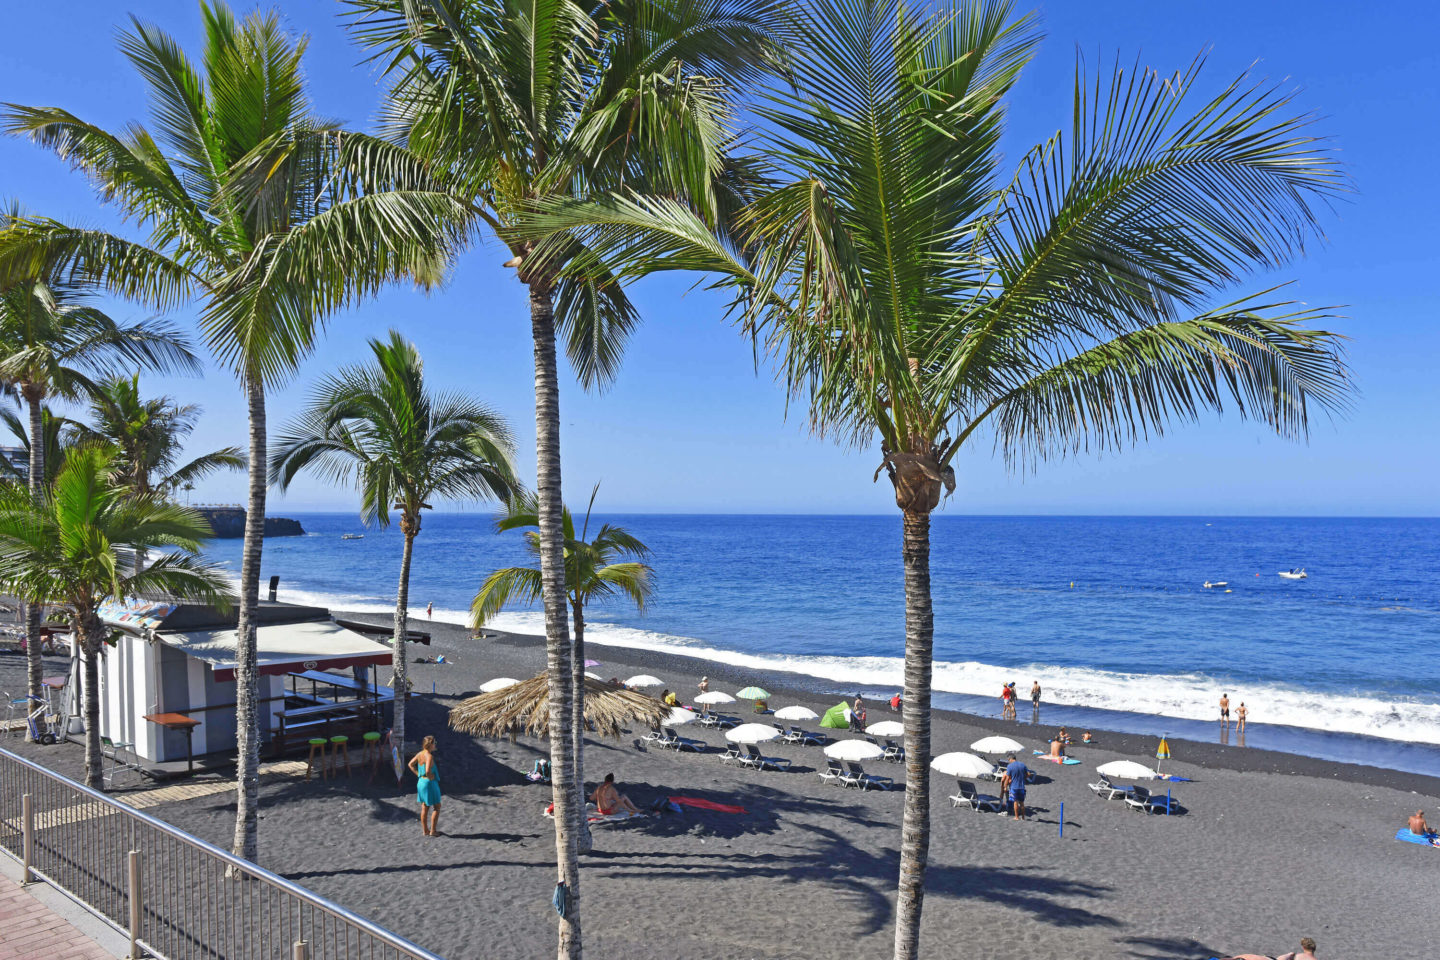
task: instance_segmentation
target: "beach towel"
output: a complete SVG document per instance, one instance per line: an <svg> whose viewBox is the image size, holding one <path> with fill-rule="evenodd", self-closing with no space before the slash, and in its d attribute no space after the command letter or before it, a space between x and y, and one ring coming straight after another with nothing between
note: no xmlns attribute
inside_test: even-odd
<svg viewBox="0 0 1440 960"><path fill-rule="evenodd" d="M1395 839L1405 842L1429 846L1433 848L1440 849L1440 847L1436 847L1436 834L1424 835L1417 835L1410 831L1408 827L1398 828Z"/></svg>
<svg viewBox="0 0 1440 960"><path fill-rule="evenodd" d="M1031 751L1036 757L1054 762L1068 765L1072 765L1082 763L1079 759L1068 757L1055 757L1038 750Z"/></svg>
<svg viewBox="0 0 1440 960"><path fill-rule="evenodd" d="M669 797L671 803L726 813L737 814L745 814L749 811L742 807L724 804L701 798L678 796Z"/></svg>
<svg viewBox="0 0 1440 960"><path fill-rule="evenodd" d="M1171 782L1193 782L1192 778L1183 777L1174 775L1161 775L1156 778L1158 779Z"/></svg>

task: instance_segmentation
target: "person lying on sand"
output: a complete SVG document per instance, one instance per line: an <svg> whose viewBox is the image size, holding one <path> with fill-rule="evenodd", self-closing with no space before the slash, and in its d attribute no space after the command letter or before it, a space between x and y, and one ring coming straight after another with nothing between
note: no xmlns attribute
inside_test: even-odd
<svg viewBox="0 0 1440 960"><path fill-rule="evenodd" d="M620 793L614 782L614 772L607 774L601 785L594 791L589 799L595 803L598 813L602 815L609 815L619 812L624 812L637 815L642 813L624 794Z"/></svg>
<svg viewBox="0 0 1440 960"><path fill-rule="evenodd" d="M1300 951L1281 955L1277 960L1317 960L1314 952L1316 948L1315 941L1309 937L1302 937L1300 943Z"/></svg>
<svg viewBox="0 0 1440 960"><path fill-rule="evenodd" d="M1408 827L1411 832L1419 836L1433 836L1436 831L1429 826L1424 816L1423 809L1417 811L1408 818Z"/></svg>

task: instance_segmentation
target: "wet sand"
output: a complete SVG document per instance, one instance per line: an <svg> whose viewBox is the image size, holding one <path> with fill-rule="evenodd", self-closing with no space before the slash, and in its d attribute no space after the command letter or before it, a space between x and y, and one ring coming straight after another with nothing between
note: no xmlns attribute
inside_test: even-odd
<svg viewBox="0 0 1440 960"><path fill-rule="evenodd" d="M1440 850L1394 841L1395 830L1415 807L1440 808L1440 780L1259 750L1179 741L1167 770L1196 781L1172 785L1181 815L1148 817L1090 793L1095 764L1122 757L1153 764L1154 739L1097 732L1099 743L1073 749L1083 764L1061 767L1037 760L1029 823L950 806L953 778L933 777L932 831L922 947L926 957L1196 958L1293 950L1301 935L1314 936L1325 959L1429 955L1440 923ZM587 953L600 958L709 959L886 956L891 946L904 769L871 761L866 770L896 778L895 792L849 790L820 782L821 749L767 743L764 753L792 758L791 772L754 772L718 761L719 733L689 726L681 732L712 745L706 755L647 749L637 729L620 741L588 740L585 778L592 783L613 770L624 791L642 808L664 795L693 796L746 807L744 816L699 810L596 828L595 851L584 858L581 891ZM438 839L420 836L411 777L400 787L388 773L266 787L263 793L261 863L449 958L527 958L553 955L553 825L541 815L550 793L521 776L545 750L540 740L481 741L449 731L445 711L492 676L534 676L544 665L542 641L512 634L472 641L461 628L432 623L434 646L411 648L413 656L443 653L453 665L412 664L411 739L437 735L445 800ZM614 647L593 647L603 676L653 673L689 698L702 671L722 691L757 682L775 693L770 705L805 704L820 713L839 699L797 686L797 676L733 671L706 661ZM935 751L961 750L978 737L997 730L1037 748L1050 728L939 711L934 726ZM150 811L212 842L227 844L233 826L233 799L225 795L156 807ZM66 773L79 772L79 746L23 750ZM890 717L887 705L871 704L870 721Z"/></svg>

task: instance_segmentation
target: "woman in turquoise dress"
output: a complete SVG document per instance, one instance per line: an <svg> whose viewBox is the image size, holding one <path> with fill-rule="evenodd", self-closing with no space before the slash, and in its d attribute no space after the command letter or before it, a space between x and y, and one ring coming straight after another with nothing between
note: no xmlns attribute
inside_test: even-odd
<svg viewBox="0 0 1440 960"><path fill-rule="evenodd" d="M437 746L433 736L426 736L423 740L421 750L409 762L409 768L417 777L417 800L420 805L420 816L422 832L425 836L438 836L438 819L441 807L441 792L438 781L438 769L435 756Z"/></svg>

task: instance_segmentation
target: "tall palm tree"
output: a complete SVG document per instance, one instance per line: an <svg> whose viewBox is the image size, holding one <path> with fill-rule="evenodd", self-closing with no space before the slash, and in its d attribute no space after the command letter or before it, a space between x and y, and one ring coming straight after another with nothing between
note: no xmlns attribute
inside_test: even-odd
<svg viewBox="0 0 1440 960"><path fill-rule="evenodd" d="M465 212L444 194L426 188L417 168L396 148L343 130L311 113L301 65L307 41L287 34L278 13L257 11L240 21L222 3L200 3L204 53L197 67L172 36L134 18L119 45L147 86L157 135L133 123L121 133L111 133L60 108L7 105L0 112L0 129L47 147L89 177L103 196L149 231L148 243L33 217L0 234L0 277L24 273L39 262L58 258L72 273L103 283L110 291L164 308L198 298L201 332L217 361L233 370L246 396L249 429L247 513L239 588L236 678L238 735L236 854L252 861L258 856L259 743L254 609L258 602L266 487L266 390L284 382L313 347L320 328L329 315L395 280L411 277L428 284L438 279Z"/></svg>
<svg viewBox="0 0 1440 960"><path fill-rule="evenodd" d="M550 729L558 870L569 900L559 920L559 956L581 956L579 873L575 842L583 810L573 802L571 727L575 721L564 581L556 332L564 336L572 364L586 385L603 384L614 375L638 315L614 275L583 244L565 240L545 248L517 232L518 218L535 203L596 195L629 183L685 200L713 227L736 202L736 170L726 162L732 88L780 58L784 43L784 0L626 0L585 6L569 0L348 0L357 39L393 77L385 120L389 134L435 162L455 194L511 253L508 263L528 292L535 370L538 519L551 698Z"/></svg>
<svg viewBox="0 0 1440 960"><path fill-rule="evenodd" d="M591 495L584 521L578 535L568 506L562 513L566 591L573 629L573 654L576 667L572 674L573 694L577 717L583 717L585 607L593 600L626 597L642 615L654 592L653 569L640 560L649 555L649 547L624 529L607 523L600 526L592 540L588 533L598 483ZM485 580L471 603L472 625L478 629L510 603L532 604L543 597L542 571L534 567L514 567L495 570ZM539 561L539 513L534 496L513 499L496 522L496 532L527 528L526 549ZM583 808L583 747L584 723L577 720L572 727L572 746L575 769L576 802ZM578 842L583 849L590 845L588 827L582 822Z"/></svg>
<svg viewBox="0 0 1440 960"><path fill-rule="evenodd" d="M58 263L46 260L38 270L25 271L8 283L0 281L0 382L12 387L29 410L29 483L32 496L38 498L46 475L43 411L47 398L74 399L93 384L90 377L137 366L160 371L198 371L199 365L183 336L167 322L151 320L122 325L93 304L94 289L67 276ZM39 696L43 669L40 657L40 606L26 604L28 688L31 696ZM0 230L7 230L23 220L24 214L14 206L0 217Z"/></svg>
<svg viewBox="0 0 1440 960"><path fill-rule="evenodd" d="M388 340L370 339L373 364L348 368L322 379L306 409L277 440L270 456L270 482L284 491L301 471L311 470L332 484L356 483L361 496L361 516L365 523L388 527L391 508L399 511L403 544L394 622L394 741L403 745L405 737L406 649L409 583L414 540L421 528L421 512L432 507L430 500L505 500L519 491L513 468L513 439L506 421L481 402L460 394L432 392L424 380L422 357L413 345L392 329Z"/></svg>
<svg viewBox="0 0 1440 960"><path fill-rule="evenodd" d="M107 443L116 449L115 464L121 478L137 497L155 497L172 500L188 485L221 470L236 470L245 468L245 458L239 447L228 446L182 461L185 439L194 431L203 409L197 404L177 404L170 396L142 397L137 375L112 377L97 384L89 395L89 413L94 424L77 424L76 435L81 441Z"/></svg>
<svg viewBox="0 0 1440 960"><path fill-rule="evenodd" d="M43 450L42 457L45 473L41 486L49 486L68 452L76 446L78 441L78 425L67 418L54 414L49 406L42 408L41 430ZM15 440L17 446L26 452L25 466L14 464L0 457L0 479L29 488L28 450L31 444L29 420L8 409L0 410L0 421Z"/></svg>
<svg viewBox="0 0 1440 960"><path fill-rule="evenodd" d="M0 588L66 607L70 612L83 659L86 785L102 790L98 660L109 635L97 613L100 604L139 595L161 595L228 605L226 578L218 569L192 556L212 534L208 525L195 511L151 498L136 498L115 476L114 453L99 447L84 447L67 456L51 487L43 490L38 502L17 486L0 487ZM134 572L133 555L158 547L171 549L148 561L138 573Z"/></svg>
<svg viewBox="0 0 1440 960"><path fill-rule="evenodd" d="M808 398L813 427L864 447L876 442L900 511L906 604L904 715L907 764L894 956L916 957L929 841L930 701L933 629L929 566L930 514L955 487L954 458L986 433L1009 461L1029 465L1046 457L1128 445L1209 411L1232 410L1291 438L1306 435L1311 404L1334 410L1349 398L1336 335L1310 327L1332 316L1265 292L1236 298L1228 291L1253 272L1286 264L1318 232L1316 207L1347 184L1308 116L1292 113L1293 95L1242 75L1211 100L1189 107L1202 62L1166 78L1150 70L1114 70L1107 83L1092 83L1078 70L1070 129L1028 152L1012 179L1000 179L998 148L1006 93L1037 44L1032 17L1013 17L1010 2L956 2L920 15L899 0L831 0L808 7L807 44L797 52L796 81L758 108L768 134L765 152L776 182L740 214L739 243L722 244L687 210L663 197L620 197L535 218L533 232L576 231L627 276L673 267L715 271L734 290L745 328L774 351L790 389Z"/></svg>

